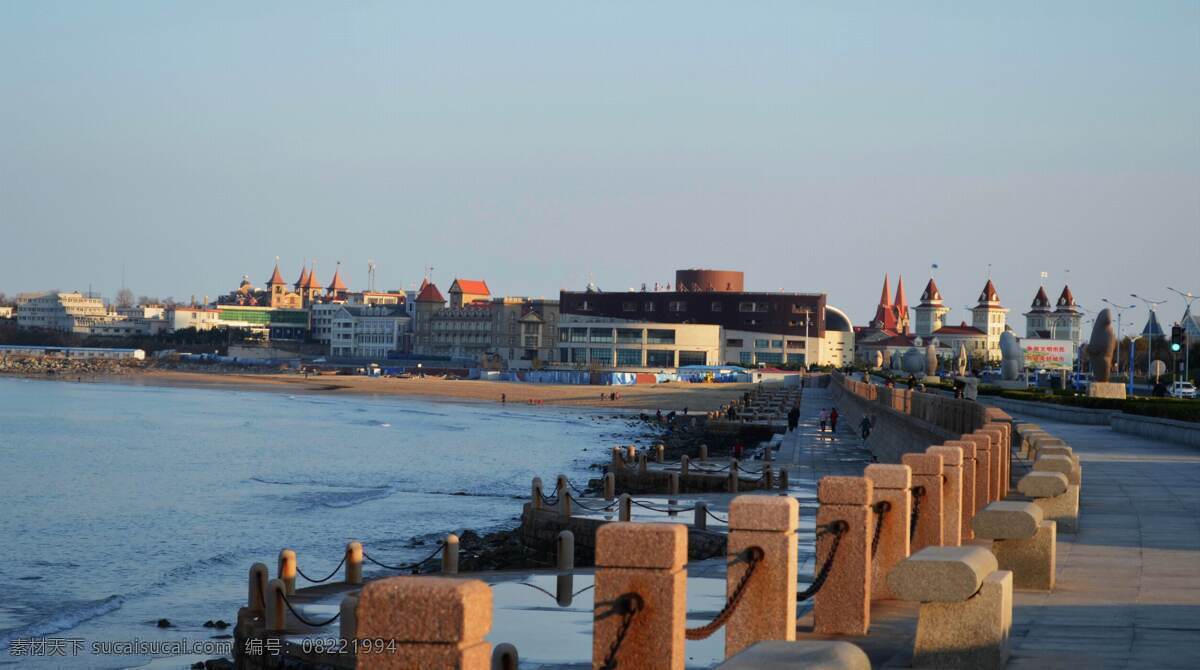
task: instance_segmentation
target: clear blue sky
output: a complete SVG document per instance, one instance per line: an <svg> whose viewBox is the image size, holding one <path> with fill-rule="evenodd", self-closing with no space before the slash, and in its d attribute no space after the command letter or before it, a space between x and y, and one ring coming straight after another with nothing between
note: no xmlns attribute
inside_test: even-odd
<svg viewBox="0 0 1200 670"><path fill-rule="evenodd" d="M134 293L186 298L232 290L243 273L263 283L277 254L291 282L304 258L317 258L322 281L341 259L352 288L365 286L367 258L376 259L380 287L410 286L428 263L443 286L454 276L485 278L497 293L551 296L594 279L606 291L671 280L676 267L744 268L751 288L825 291L860 324L870 318L884 271L904 274L914 304L933 262L956 321L983 285L989 262L1005 306L1026 309L1045 270L1055 298L1068 268L1076 295L1087 306L1134 292L1166 298L1165 284L1200 291L1200 4L1193 2L475 2L28 2L0 3L0 291L92 288L111 297L120 286L122 263ZM1163 315L1173 320L1183 308L1175 299Z"/></svg>

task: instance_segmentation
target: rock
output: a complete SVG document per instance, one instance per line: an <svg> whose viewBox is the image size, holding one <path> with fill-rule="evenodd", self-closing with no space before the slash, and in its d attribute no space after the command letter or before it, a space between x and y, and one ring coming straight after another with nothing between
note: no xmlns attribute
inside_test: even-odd
<svg viewBox="0 0 1200 670"><path fill-rule="evenodd" d="M160 618L156 624L158 628L168 628L172 627L171 622L165 618Z"/></svg>
<svg viewBox="0 0 1200 670"><path fill-rule="evenodd" d="M215 628L222 630L231 627L229 623L223 620L218 619L214 624Z"/></svg>
<svg viewBox="0 0 1200 670"><path fill-rule="evenodd" d="M1095 381L1100 382L1108 382L1117 343L1116 335L1112 326L1111 311L1106 307L1097 315L1091 336L1085 348L1089 361L1090 369Z"/></svg>
<svg viewBox="0 0 1200 670"><path fill-rule="evenodd" d="M206 628L211 628L215 627L215 623L211 620L207 620L202 626Z"/></svg>

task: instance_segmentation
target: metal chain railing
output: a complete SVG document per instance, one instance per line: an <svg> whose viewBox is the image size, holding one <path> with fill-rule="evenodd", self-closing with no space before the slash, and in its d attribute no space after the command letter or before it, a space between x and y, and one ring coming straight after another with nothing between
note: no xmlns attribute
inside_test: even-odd
<svg viewBox="0 0 1200 670"><path fill-rule="evenodd" d="M843 520L838 520L826 525L824 532L833 533L834 537L829 556L807 589L797 593L797 601L804 601L809 599L819 592L828 578L839 548L842 537L848 531L849 525Z"/></svg>
<svg viewBox="0 0 1200 670"><path fill-rule="evenodd" d="M345 553L338 565L325 577L321 579L314 579L307 576L297 565L296 570L297 574L308 582L315 583L323 583L335 576L345 563L346 559Z"/></svg>
<svg viewBox="0 0 1200 670"><path fill-rule="evenodd" d="M307 619L296 611L287 596L281 592L281 596L286 607L297 620L307 626L317 628L326 626L338 620L341 614L340 609L337 614L322 622L314 622Z"/></svg>
<svg viewBox="0 0 1200 670"><path fill-rule="evenodd" d="M644 601L641 596L635 593L626 593L612 601L610 610L598 618L604 618L608 616L618 615L623 617L613 642L610 646L600 670L616 670L618 666L618 654L635 616L644 606Z"/></svg>
<svg viewBox="0 0 1200 670"><path fill-rule="evenodd" d="M918 522L920 507L920 503L925 494L925 490L924 486L919 486L911 488L912 498L912 514L910 524L910 538L914 537Z"/></svg>
<svg viewBox="0 0 1200 670"><path fill-rule="evenodd" d="M676 513L694 511L695 505L688 507L674 507L660 508L641 501L630 499L631 503L645 509L660 513Z"/></svg>
<svg viewBox="0 0 1200 670"><path fill-rule="evenodd" d="M735 561L747 560L747 568L725 605L712 621L700 627L685 629L685 637L689 640L701 640L706 639L723 626L735 612L745 592L747 586L758 564L764 558L764 552L760 547L752 546L743 553L748 553L748 557L744 559L740 557Z"/></svg>
<svg viewBox="0 0 1200 670"><path fill-rule="evenodd" d="M875 524L875 528L871 546L871 555L873 559L877 552L881 531L886 513L891 509L890 501L878 501L873 507L876 515Z"/></svg>
<svg viewBox="0 0 1200 670"><path fill-rule="evenodd" d="M430 555L420 561L408 564L394 565L387 564L375 559L364 551L363 556L366 560L382 568L399 571L410 570L415 570L435 557L444 550L444 542L439 540L438 546Z"/></svg>
<svg viewBox="0 0 1200 670"><path fill-rule="evenodd" d="M579 499L568 493L567 498L574 504L585 510L595 512L605 512L612 511L620 502L615 500L613 502L601 507L596 507L590 506L580 501Z"/></svg>
<svg viewBox="0 0 1200 670"><path fill-rule="evenodd" d="M708 516L722 524L728 524L728 518L722 518L718 516L706 507L705 512Z"/></svg>

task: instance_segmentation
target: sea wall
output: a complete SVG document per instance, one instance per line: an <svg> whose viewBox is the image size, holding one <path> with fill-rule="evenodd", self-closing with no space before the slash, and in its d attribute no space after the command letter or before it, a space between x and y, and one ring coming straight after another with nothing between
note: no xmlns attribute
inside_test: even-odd
<svg viewBox="0 0 1200 670"><path fill-rule="evenodd" d="M852 430L858 432L863 416L871 417L873 424L866 446L881 463L899 463L904 454L924 452L927 447L958 439L963 434L972 432L984 424L983 408L974 402L921 393L903 389L882 387L851 380L839 373L832 373L829 387L835 404L840 414Z"/></svg>

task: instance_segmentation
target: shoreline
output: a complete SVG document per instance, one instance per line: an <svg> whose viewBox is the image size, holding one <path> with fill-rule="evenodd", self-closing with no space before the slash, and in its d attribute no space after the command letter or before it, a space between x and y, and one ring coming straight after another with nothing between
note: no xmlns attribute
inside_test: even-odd
<svg viewBox="0 0 1200 670"><path fill-rule="evenodd" d="M712 411L757 385L750 383L722 384L673 383L660 385L600 386L535 384L478 380L448 380L429 377L408 379L326 375L306 377L293 373L235 373L153 369L127 369L125 374L0 375L5 378L81 383L114 383L127 385L271 392L384 397L410 397L442 401L501 404L502 393L507 397L507 404L569 407L611 411L681 411L686 408L691 413ZM601 392L606 396L613 391L621 396L616 400L600 400Z"/></svg>

